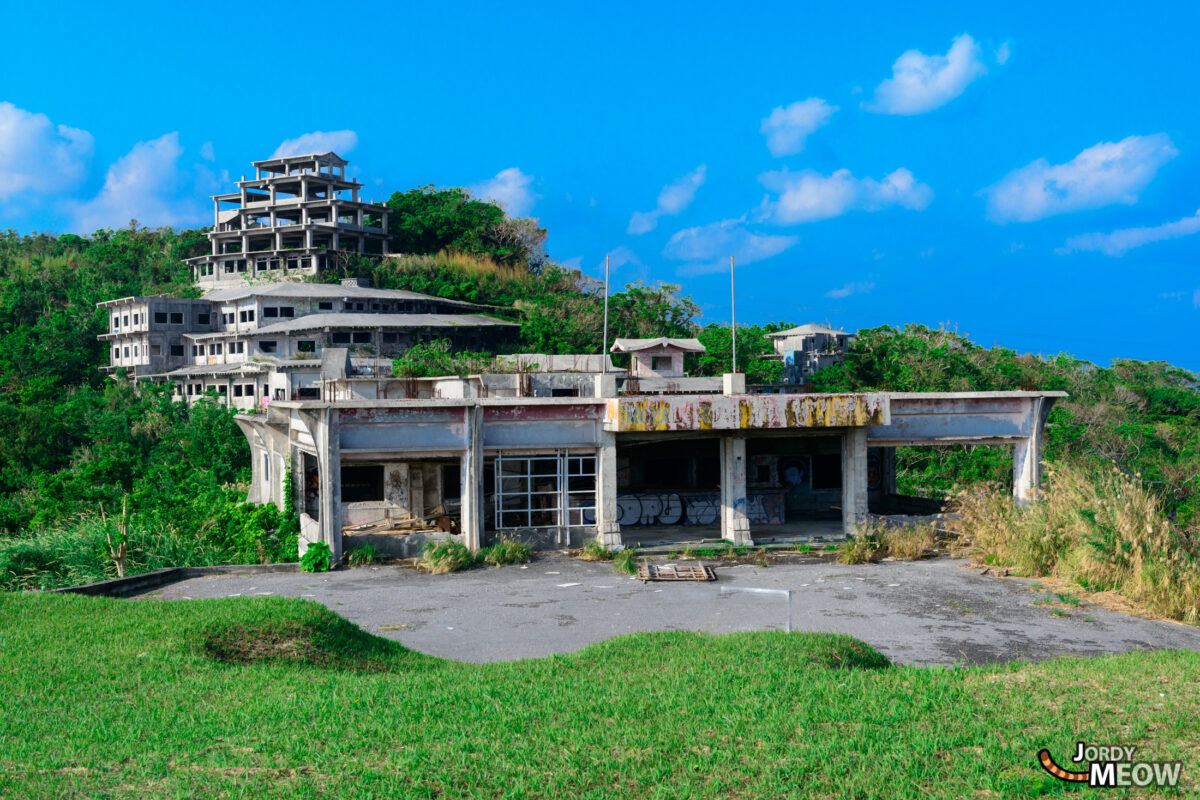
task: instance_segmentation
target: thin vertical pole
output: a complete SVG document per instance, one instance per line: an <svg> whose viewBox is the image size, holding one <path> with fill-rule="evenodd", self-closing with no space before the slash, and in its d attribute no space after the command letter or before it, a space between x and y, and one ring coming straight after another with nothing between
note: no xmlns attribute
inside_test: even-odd
<svg viewBox="0 0 1200 800"><path fill-rule="evenodd" d="M610 256L606 254L605 271L605 286L603 326L603 339L601 351L601 362L603 371L607 373L607 352L609 297L610 261Z"/></svg>
<svg viewBox="0 0 1200 800"><path fill-rule="evenodd" d="M730 258L731 276L731 322L732 352L732 373L737 374L736 337L736 292L734 272L734 258L731 254Z"/></svg>

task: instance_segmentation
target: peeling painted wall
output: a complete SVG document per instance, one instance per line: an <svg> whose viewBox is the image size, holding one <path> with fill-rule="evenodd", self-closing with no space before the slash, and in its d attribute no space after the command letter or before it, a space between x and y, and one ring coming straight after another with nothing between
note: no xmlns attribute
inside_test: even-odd
<svg viewBox="0 0 1200 800"><path fill-rule="evenodd" d="M765 395L648 397L613 398L607 401L605 426L610 430L621 432L650 431L688 431L857 427L869 425L886 425L890 421L888 397L881 394L793 395L763 394Z"/></svg>

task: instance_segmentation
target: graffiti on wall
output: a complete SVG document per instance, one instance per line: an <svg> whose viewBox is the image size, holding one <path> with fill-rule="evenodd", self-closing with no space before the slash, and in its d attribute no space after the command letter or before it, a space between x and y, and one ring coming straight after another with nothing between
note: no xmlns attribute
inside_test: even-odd
<svg viewBox="0 0 1200 800"><path fill-rule="evenodd" d="M720 519L720 497L716 494L687 494L671 492L653 493L621 494L617 499L618 523L623 526L717 525ZM747 517L752 524L782 524L784 520L783 492L747 493ZM588 509L585 513L585 524L594 524L594 510Z"/></svg>

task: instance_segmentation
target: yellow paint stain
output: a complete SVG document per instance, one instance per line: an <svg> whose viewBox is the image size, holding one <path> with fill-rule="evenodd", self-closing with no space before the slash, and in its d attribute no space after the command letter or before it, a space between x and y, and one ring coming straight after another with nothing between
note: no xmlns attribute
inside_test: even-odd
<svg viewBox="0 0 1200 800"><path fill-rule="evenodd" d="M711 402L702 401L699 406L697 417L698 427L702 430L711 430L713 425L713 414Z"/></svg>

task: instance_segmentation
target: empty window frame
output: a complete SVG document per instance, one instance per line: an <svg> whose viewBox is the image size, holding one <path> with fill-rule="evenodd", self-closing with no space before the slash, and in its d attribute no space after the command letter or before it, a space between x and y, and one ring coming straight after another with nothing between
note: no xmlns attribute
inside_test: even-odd
<svg viewBox="0 0 1200 800"><path fill-rule="evenodd" d="M277 342L272 340L263 340L258 343L259 352L272 354L277 352Z"/></svg>
<svg viewBox="0 0 1200 800"><path fill-rule="evenodd" d="M278 308L279 316L283 318L293 318L295 315L295 311L294 307L286 306L282 306Z"/></svg>
<svg viewBox="0 0 1200 800"><path fill-rule="evenodd" d="M206 326L210 324L210 313L198 313L196 316L196 321L198 325L202 325Z"/></svg>
<svg viewBox="0 0 1200 800"><path fill-rule="evenodd" d="M356 344L369 344L372 340L372 334L368 331L358 331L352 333L352 342Z"/></svg>
<svg viewBox="0 0 1200 800"><path fill-rule="evenodd" d="M315 353L316 349L316 340L299 340L296 344L296 351L304 353Z"/></svg>
<svg viewBox="0 0 1200 800"><path fill-rule="evenodd" d="M183 324L183 312L170 312L170 324L174 325L178 325Z"/></svg>
<svg viewBox="0 0 1200 800"><path fill-rule="evenodd" d="M651 361L651 366L652 370L657 371L671 370L673 367L673 357L669 356L652 356Z"/></svg>
<svg viewBox="0 0 1200 800"><path fill-rule="evenodd" d="M154 312L154 322L157 324L167 324L168 320L168 312Z"/></svg>
<svg viewBox="0 0 1200 800"><path fill-rule="evenodd" d="M350 332L333 332L331 335L331 341L335 344L350 344Z"/></svg>
<svg viewBox="0 0 1200 800"><path fill-rule="evenodd" d="M595 514L596 460L592 454L579 455L560 451L556 454L508 456L501 454L495 459L495 516L497 529L563 527L580 527L593 524Z"/></svg>
<svg viewBox="0 0 1200 800"><path fill-rule="evenodd" d="M170 345L170 351L169 349L170 356L176 357L180 357L184 356L184 345Z"/></svg>
<svg viewBox="0 0 1200 800"><path fill-rule="evenodd" d="M341 495L342 502L382 502L384 498L384 469L382 465L364 465L360 466L341 466Z"/></svg>
<svg viewBox="0 0 1200 800"><path fill-rule="evenodd" d="M263 307L263 318L274 318L279 316L279 311L278 307Z"/></svg>
<svg viewBox="0 0 1200 800"><path fill-rule="evenodd" d="M327 311L333 311L333 302L327 302L323 301L318 303L318 310ZM116 324L116 320L114 317L114 325Z"/></svg>

